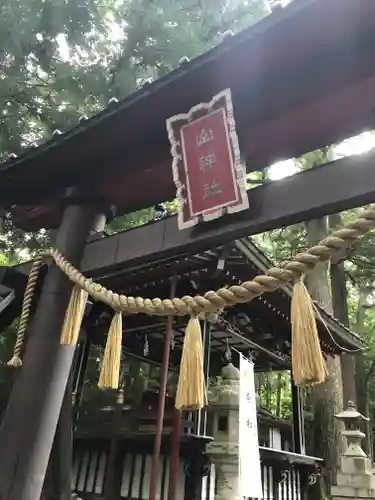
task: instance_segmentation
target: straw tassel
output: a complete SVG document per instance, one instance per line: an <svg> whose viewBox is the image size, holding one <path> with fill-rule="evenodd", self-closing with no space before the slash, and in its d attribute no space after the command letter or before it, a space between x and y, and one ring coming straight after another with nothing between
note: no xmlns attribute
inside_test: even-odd
<svg viewBox="0 0 375 500"><path fill-rule="evenodd" d="M319 340L313 304L311 297L302 279L294 284L291 309L292 349L292 369L294 382L298 386L305 386L323 383L328 375Z"/></svg>
<svg viewBox="0 0 375 500"><path fill-rule="evenodd" d="M64 321L61 333L60 342L63 345L75 345L78 339L81 326L86 305L88 294L79 285L75 285L72 291L67 311L66 312Z"/></svg>
<svg viewBox="0 0 375 500"><path fill-rule="evenodd" d="M113 389L118 389L120 372L121 351L122 339L122 316L121 312L116 312L111 322L101 368L98 387L102 389L110 388Z"/></svg>
<svg viewBox="0 0 375 500"><path fill-rule="evenodd" d="M186 329L182 354L175 405L178 410L194 410L201 409L205 404L205 383L203 359L203 352L202 335L200 322L197 317L191 317L189 321Z"/></svg>

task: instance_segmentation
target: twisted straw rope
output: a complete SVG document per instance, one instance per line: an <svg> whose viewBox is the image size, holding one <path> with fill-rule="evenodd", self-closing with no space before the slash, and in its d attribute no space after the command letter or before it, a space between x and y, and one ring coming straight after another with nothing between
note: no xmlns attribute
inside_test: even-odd
<svg viewBox="0 0 375 500"><path fill-rule="evenodd" d="M16 342L14 348L12 359L8 363L8 365L17 368L23 365L20 356L28 323L33 299L36 286L40 271L43 265L44 261L43 255L39 255L32 264L32 268L29 274L27 284L24 295L20 320L18 329Z"/></svg>
<svg viewBox="0 0 375 500"><path fill-rule="evenodd" d="M14 354L14 358L19 358L27 326L33 296L39 272L43 263L48 257L52 257L56 264L72 282L78 285L95 299L108 305L116 311L131 314L144 313L150 315L187 315L211 312L240 303L245 303L265 293L272 292L290 282L294 282L313 269L317 264L329 260L338 250L348 247L358 240L360 236L375 228L375 204L362 211L358 218L344 228L335 231L329 236L321 241L315 246L306 251L296 255L292 261L287 263L281 268L276 267L268 269L265 275L256 276L253 280L214 291L208 291L202 296L200 295L169 299L133 297L115 293L101 285L87 278L64 258L58 250L52 249L42 252L34 262L29 277L22 308L22 312Z"/></svg>

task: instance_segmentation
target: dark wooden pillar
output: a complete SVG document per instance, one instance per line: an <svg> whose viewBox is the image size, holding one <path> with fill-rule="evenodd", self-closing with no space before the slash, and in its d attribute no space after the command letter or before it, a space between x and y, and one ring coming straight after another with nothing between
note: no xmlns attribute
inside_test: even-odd
<svg viewBox="0 0 375 500"><path fill-rule="evenodd" d="M90 347L90 342L85 331L85 341L80 343L76 352L64 397L54 440L50 457L45 488L47 493L46 500L71 500L71 475L73 464L73 435L74 429L78 415L79 407ZM96 234L104 229L106 219L105 214L94 214L90 232L91 236Z"/></svg>
<svg viewBox="0 0 375 500"><path fill-rule="evenodd" d="M187 446L186 467L185 465L186 474L185 491L184 500L201 500L202 496L202 479L209 473L210 463L209 459L205 452L206 446L211 439L203 436L192 435L189 439Z"/></svg>
<svg viewBox="0 0 375 500"><path fill-rule="evenodd" d="M69 377L75 346L60 345L60 333L72 286L70 282L54 264L50 266L36 312L29 331L23 366L16 378L7 409L0 428L0 500L39 500L41 493L50 454ZM94 221L95 210L92 206L77 205L66 207L60 228L57 234L55 245L73 265L79 265L84 250L85 242ZM71 432L71 418L67 418L67 423L61 433Z"/></svg>
<svg viewBox="0 0 375 500"><path fill-rule="evenodd" d="M72 368L65 393L50 458L46 479L43 489L42 500L71 500L71 475L73 463L74 433L78 418L83 386L91 343L86 334L86 338L79 343L76 350Z"/></svg>
<svg viewBox="0 0 375 500"><path fill-rule="evenodd" d="M120 388L117 393L116 404L114 408L111 437L108 455L105 478L104 485L104 496L105 500L117 500L120 491L116 489L118 485L121 489L121 486L116 484L116 459L118 455L119 443L122 418L123 414L124 392L123 388Z"/></svg>
<svg viewBox="0 0 375 500"><path fill-rule="evenodd" d="M49 480L46 490L46 500L71 500L71 478L73 455L73 424L72 401L72 377L70 374L64 396L51 454L49 464L49 473L46 475Z"/></svg>
<svg viewBox="0 0 375 500"><path fill-rule="evenodd" d="M169 481L168 496L168 500L176 500L177 496L177 487L180 471L180 450L181 428L181 413L179 409L173 408L173 427L171 443L170 473Z"/></svg>

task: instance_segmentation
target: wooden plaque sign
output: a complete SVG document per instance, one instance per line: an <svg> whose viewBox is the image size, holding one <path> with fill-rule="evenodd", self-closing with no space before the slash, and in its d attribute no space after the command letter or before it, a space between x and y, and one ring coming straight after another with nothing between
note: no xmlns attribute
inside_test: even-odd
<svg viewBox="0 0 375 500"><path fill-rule="evenodd" d="M216 95L209 103L202 103L194 107L186 114L175 115L167 120L167 127L173 160L172 166L179 204L178 224L180 229L191 227L202 221L208 221L219 217L227 213L234 213L248 208L248 199L246 191L245 167L241 164L239 147L235 126L230 90L227 89Z"/></svg>

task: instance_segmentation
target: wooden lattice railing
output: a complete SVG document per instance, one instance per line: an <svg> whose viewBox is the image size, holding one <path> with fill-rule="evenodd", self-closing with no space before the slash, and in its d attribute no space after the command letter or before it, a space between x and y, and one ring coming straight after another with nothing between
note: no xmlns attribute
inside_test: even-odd
<svg viewBox="0 0 375 500"><path fill-rule="evenodd" d="M304 491L308 486L309 472L314 472L319 465L319 461L312 458L265 448L260 449L262 463L261 467L262 473L264 500L302 500ZM115 468L116 500L148 500L152 462L152 452L153 438L146 441L125 440L120 443ZM76 442L72 480L72 489L84 500L98 500L104 497L104 488L109 446L109 441L79 440ZM170 459L167 446L162 452L159 465L159 475L157 487L157 495L160 500L168 500L168 491ZM215 500L215 490L220 486L214 464L209 467L208 476L203 477L201 500ZM185 489L188 478L184 464L184 457L182 452L178 482L177 499L185 498Z"/></svg>

